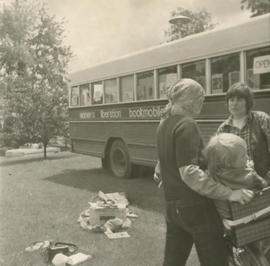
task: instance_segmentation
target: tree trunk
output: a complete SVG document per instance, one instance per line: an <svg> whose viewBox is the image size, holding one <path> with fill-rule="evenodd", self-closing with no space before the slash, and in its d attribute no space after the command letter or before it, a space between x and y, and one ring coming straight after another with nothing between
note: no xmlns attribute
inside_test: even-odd
<svg viewBox="0 0 270 266"><path fill-rule="evenodd" d="M45 161L47 159L47 155L46 152L47 144L43 143L43 147L44 157Z"/></svg>

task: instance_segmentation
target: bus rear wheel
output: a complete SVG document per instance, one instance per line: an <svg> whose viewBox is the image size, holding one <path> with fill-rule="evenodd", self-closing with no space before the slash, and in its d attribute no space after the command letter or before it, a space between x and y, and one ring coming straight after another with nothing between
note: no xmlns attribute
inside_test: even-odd
<svg viewBox="0 0 270 266"><path fill-rule="evenodd" d="M112 144L109 155L110 167L112 172L116 177L123 178L130 178L131 176L131 171L132 169L128 150L126 146L123 141L119 140L115 140Z"/></svg>

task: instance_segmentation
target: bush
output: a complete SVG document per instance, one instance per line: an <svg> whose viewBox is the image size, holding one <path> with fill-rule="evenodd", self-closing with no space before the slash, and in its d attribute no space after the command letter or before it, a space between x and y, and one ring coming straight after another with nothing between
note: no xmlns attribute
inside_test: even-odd
<svg viewBox="0 0 270 266"><path fill-rule="evenodd" d="M6 146L14 148L19 148L20 144L21 144L19 139L18 138L15 133L5 133L7 132L3 133L3 145Z"/></svg>

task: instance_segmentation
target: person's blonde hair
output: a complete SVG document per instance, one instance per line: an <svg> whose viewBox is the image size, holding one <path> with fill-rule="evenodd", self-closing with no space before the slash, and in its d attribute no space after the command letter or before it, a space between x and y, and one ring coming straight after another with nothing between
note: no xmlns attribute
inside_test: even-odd
<svg viewBox="0 0 270 266"><path fill-rule="evenodd" d="M201 101L204 97L204 90L202 86L197 82L195 80L189 79L182 79L180 80L179 80L170 87L168 91L167 95L169 102L166 107L165 110L165 115L172 114L176 114L176 113L185 115L188 114L193 114L200 100Z"/></svg>
<svg viewBox="0 0 270 266"><path fill-rule="evenodd" d="M222 133L212 137L209 141L205 149L205 155L207 160L208 170L212 176L214 175L220 171L220 170L232 167L234 162L237 157L239 153L239 148L246 149L246 142L240 137L231 133Z"/></svg>

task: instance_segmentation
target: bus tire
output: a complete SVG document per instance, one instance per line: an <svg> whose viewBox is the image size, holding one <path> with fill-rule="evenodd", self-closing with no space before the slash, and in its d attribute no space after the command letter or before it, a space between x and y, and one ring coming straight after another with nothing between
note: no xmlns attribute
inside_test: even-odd
<svg viewBox="0 0 270 266"><path fill-rule="evenodd" d="M112 144L109 155L110 167L110 168L112 172L116 177L123 178L130 178L131 176L131 172L132 168L131 164L128 150L126 146L123 141L119 140L115 140Z"/></svg>

